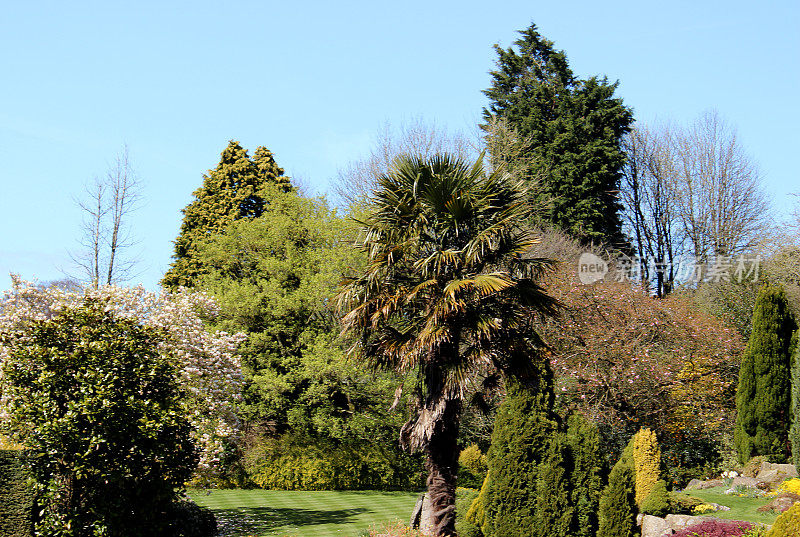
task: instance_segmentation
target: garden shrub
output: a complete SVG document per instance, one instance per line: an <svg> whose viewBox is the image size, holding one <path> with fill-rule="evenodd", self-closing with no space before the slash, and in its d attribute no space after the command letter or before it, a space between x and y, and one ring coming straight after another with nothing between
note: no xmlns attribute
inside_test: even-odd
<svg viewBox="0 0 800 537"><path fill-rule="evenodd" d="M650 494L660 477L660 464L661 454L656 436L654 432L647 428L643 428L633 436L633 456L635 476L635 493L636 503L640 510L644 501Z"/></svg>
<svg viewBox="0 0 800 537"><path fill-rule="evenodd" d="M666 486L665 480L658 480L651 491L642 503L639 509L641 513L661 517L665 516L669 511L670 506L669 501L669 495Z"/></svg>
<svg viewBox="0 0 800 537"><path fill-rule="evenodd" d="M673 537L740 537L744 535L753 528L753 524L749 522L737 521L707 520L683 529L673 534Z"/></svg>
<svg viewBox="0 0 800 537"><path fill-rule="evenodd" d="M780 490L796 494L800 494L800 478L794 478L783 481L779 488Z"/></svg>
<svg viewBox="0 0 800 537"><path fill-rule="evenodd" d="M620 458L614 466L609 476L609 481L600 500L598 537L633 537L637 532L636 522L635 482L634 465L632 456L633 450L633 438L631 440Z"/></svg>
<svg viewBox="0 0 800 537"><path fill-rule="evenodd" d="M285 490L419 490L425 486L421 458L408 456L396 448L366 444L341 444L323 443L315 444L310 441L283 436L261 439L245 451L244 466L250 481L259 488Z"/></svg>
<svg viewBox="0 0 800 537"><path fill-rule="evenodd" d="M0 534L4 537L31 537L33 529L34 499L34 492L28 481L30 475L26 462L25 452L18 450L0 450Z"/></svg>
<svg viewBox="0 0 800 537"><path fill-rule="evenodd" d="M789 509L780 515L775 521L771 529L766 533L766 537L797 537L800 533L800 503L796 503Z"/></svg>
<svg viewBox="0 0 800 537"><path fill-rule="evenodd" d="M456 491L456 521L455 525L457 534L461 537L483 537L483 534L478 526L473 522L467 519L467 514L471 506L479 494L479 490L472 488L465 488L459 487Z"/></svg>
<svg viewBox="0 0 800 537"><path fill-rule="evenodd" d="M472 444L460 452L458 461L459 465L458 480L459 486L476 489L480 488L486 476L487 470L487 462L485 454L483 454L477 444Z"/></svg>
<svg viewBox="0 0 800 537"><path fill-rule="evenodd" d="M474 498L465 515L465 520L471 523L481 530L482 534L487 535L490 533L489 523L486 514L486 508L488 484L488 477L482 485L478 495Z"/></svg>
<svg viewBox="0 0 800 537"><path fill-rule="evenodd" d="M764 455L759 455L753 457L749 459L742 470L742 476L747 477L755 478L759 472L761 467L762 463L768 461L768 457Z"/></svg>
<svg viewBox="0 0 800 537"><path fill-rule="evenodd" d="M668 493L669 512L675 514L693 514L695 508L704 503L704 501L698 498L679 492L673 491Z"/></svg>

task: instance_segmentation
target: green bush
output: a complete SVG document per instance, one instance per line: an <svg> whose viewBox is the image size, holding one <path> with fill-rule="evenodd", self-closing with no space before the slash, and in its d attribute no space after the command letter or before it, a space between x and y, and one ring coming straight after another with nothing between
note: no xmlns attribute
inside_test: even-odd
<svg viewBox="0 0 800 537"><path fill-rule="evenodd" d="M664 480L658 480L651 491L642 503L640 509L640 513L661 517L665 516L670 510L668 491Z"/></svg>
<svg viewBox="0 0 800 537"><path fill-rule="evenodd" d="M487 470L487 462L486 455L482 453L479 447L475 444L472 444L460 452L459 459L459 467L458 478L459 486L476 489L480 488L486 476Z"/></svg>
<svg viewBox="0 0 800 537"><path fill-rule="evenodd" d="M455 525L457 534L461 537L483 537L483 534L478 526L473 522L467 519L467 514L474 501L478 496L479 490L472 488L463 488L459 487L456 491L456 521Z"/></svg>
<svg viewBox="0 0 800 537"><path fill-rule="evenodd" d="M604 460L601 437L597 427L579 412L569 416L567 423L567 440L572 455L571 498L571 504L574 509L574 524L573 537L595 537L598 527L598 514L599 502L603 488Z"/></svg>
<svg viewBox="0 0 800 537"><path fill-rule="evenodd" d="M24 452L17 450L0 450L0 534L4 537L31 537L33 529L34 495L33 489L28 482L30 475L26 463Z"/></svg>
<svg viewBox="0 0 800 537"><path fill-rule="evenodd" d="M210 510L201 507L187 499L180 499L172 504L168 517L171 522L171 527L168 534L163 537L213 537L218 534L218 530L216 520L214 515Z"/></svg>
<svg viewBox="0 0 800 537"><path fill-rule="evenodd" d="M265 489L292 490L419 490L425 486L421 458L407 455L396 448L363 444L315 444L310 441L285 436L262 439L246 449L243 463L249 479L255 486Z"/></svg>
<svg viewBox="0 0 800 537"><path fill-rule="evenodd" d="M694 509L705 502L698 498L679 492L669 492L668 496L669 512L675 514L694 514Z"/></svg>
<svg viewBox="0 0 800 537"><path fill-rule="evenodd" d="M795 537L800 535L800 503L796 503L789 509L780 515L775 521L771 529L767 532L766 537Z"/></svg>

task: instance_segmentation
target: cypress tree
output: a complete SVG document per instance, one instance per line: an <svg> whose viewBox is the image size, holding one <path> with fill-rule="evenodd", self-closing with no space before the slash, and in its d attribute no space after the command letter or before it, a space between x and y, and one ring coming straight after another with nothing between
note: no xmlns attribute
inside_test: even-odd
<svg viewBox="0 0 800 537"><path fill-rule="evenodd" d="M600 497L603 489L603 458L600 435L596 426L578 412L569 416L567 423L567 440L572 456L571 503L574 508L573 536L578 537L595 537L598 526L598 510Z"/></svg>
<svg viewBox="0 0 800 537"><path fill-rule="evenodd" d="M779 463L787 459L791 396L791 356L793 335L797 327L787 301L785 293L781 287L765 284L759 292L754 309L751 335L742 358L736 400L737 413L735 433L735 444L742 464L755 455L764 455Z"/></svg>
<svg viewBox="0 0 800 537"><path fill-rule="evenodd" d="M636 516L637 512L635 498L635 474L633 458L633 439L631 439L623 454L614 466L609 476L609 481L602 495L599 506L599 526L597 537L633 537L636 533Z"/></svg>
<svg viewBox="0 0 800 537"><path fill-rule="evenodd" d="M477 500L476 511L483 511L478 519L483 518L482 530L486 536L527 537L539 534L541 524L538 519L543 513L549 503L559 503L559 499L542 499L537 513L537 492L543 491L549 479L561 480L562 476L553 442L558 429L557 417L553 409L554 401L552 372L546 362L535 365L539 368L535 377L524 384L514 379L507 379L507 395L497 412L491 446L488 453L488 472L486 481ZM540 465L544 460L546 468L540 480Z"/></svg>
<svg viewBox="0 0 800 537"><path fill-rule="evenodd" d="M484 92L491 102L483 111L487 131L499 119L530 143L523 151L527 170L524 176L541 179L548 207L546 219L557 226L588 241L624 242L619 215L621 208L615 194L618 190L625 156L621 143L623 135L628 132L633 120L632 111L614 96L618 84L597 77L581 80L575 77L568 64L566 55L538 33L535 24L520 32L520 38L508 50L495 45L498 56L496 70L491 72L492 86Z"/></svg>
<svg viewBox="0 0 800 537"><path fill-rule="evenodd" d="M535 526L533 536L538 537L550 537L554 536L573 537L573 517L574 509L572 505L570 496L571 486L570 482L572 466L571 455L567 442L565 434L559 432L553 435L548 444L547 448L537 469L536 485Z"/></svg>
<svg viewBox="0 0 800 537"><path fill-rule="evenodd" d="M792 344L793 349L791 371L791 418L790 437L792 462L796 467L800 469L800 343L800 330L794 333Z"/></svg>
<svg viewBox="0 0 800 537"><path fill-rule="evenodd" d="M262 214L266 201L257 193L268 182L276 182L286 193L292 188L288 178L284 176L284 170L277 166L271 153L265 147L258 147L252 160L237 141L231 141L222 153L219 165L203 177L203 185L193 193L194 199L182 212L184 216L179 235L174 242L175 247L172 264L162 279L162 284L167 287L194 286L204 270L196 255L200 244L211 236L223 232L230 223L241 218L256 218Z"/></svg>
<svg viewBox="0 0 800 537"><path fill-rule="evenodd" d="M643 503L653 490L660 477L660 470L661 454L656 435L654 432L647 428L641 428L633 438L633 455L635 478L635 497L637 506L641 507Z"/></svg>

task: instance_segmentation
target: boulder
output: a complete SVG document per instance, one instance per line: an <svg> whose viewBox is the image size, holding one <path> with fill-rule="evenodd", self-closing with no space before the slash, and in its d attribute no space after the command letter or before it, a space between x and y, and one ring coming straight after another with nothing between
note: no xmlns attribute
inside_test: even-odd
<svg viewBox="0 0 800 537"><path fill-rule="evenodd" d="M713 517L703 516L681 515L673 514L669 514L665 517L665 521L672 530L678 531L684 529L689 526L711 519Z"/></svg>
<svg viewBox="0 0 800 537"><path fill-rule="evenodd" d="M674 531L665 519L649 515L645 515L642 517L641 528L641 537L661 537L667 535L672 535Z"/></svg>
<svg viewBox="0 0 800 537"><path fill-rule="evenodd" d="M770 511L778 513L782 513L790 508L791 506L800 501L800 496L792 493L785 493L775 498L767 504L757 509L760 512L768 512Z"/></svg>
<svg viewBox="0 0 800 537"><path fill-rule="evenodd" d="M765 462L763 462L756 477L760 479L763 472L777 471L782 473L787 476L786 479L798 477L798 473L797 469L794 465L790 464L780 464Z"/></svg>
<svg viewBox="0 0 800 537"><path fill-rule="evenodd" d="M702 490L711 488L715 487L724 486L724 481L720 479L716 479L704 481L696 479L692 479L689 483L685 488L684 491L698 490Z"/></svg>

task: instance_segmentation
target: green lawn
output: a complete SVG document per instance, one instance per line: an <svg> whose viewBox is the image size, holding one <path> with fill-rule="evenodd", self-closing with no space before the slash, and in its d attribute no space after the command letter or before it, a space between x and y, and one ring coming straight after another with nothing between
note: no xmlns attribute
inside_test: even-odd
<svg viewBox="0 0 800 537"><path fill-rule="evenodd" d="M380 527L387 523L402 521L407 523L419 494L403 492L344 491L284 491L262 490L192 490L188 493L197 504L211 509L217 517L221 537L279 536L306 537L326 537L330 536L357 537L373 526Z"/></svg>
<svg viewBox="0 0 800 537"><path fill-rule="evenodd" d="M720 518L763 523L769 525L773 524L778 515L771 512L762 513L757 511L758 508L770 502L774 498L747 498L723 494L728 487L716 487L711 489L701 490L693 490L686 493L690 495L694 496L706 502L711 502L730 507L731 511L720 511L708 514L711 516Z"/></svg>

